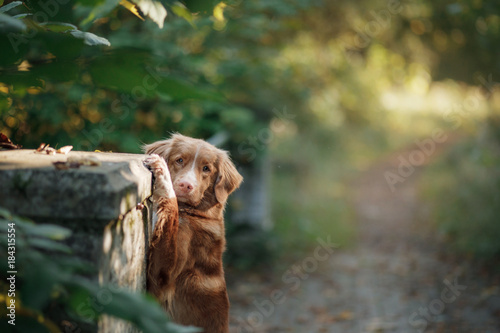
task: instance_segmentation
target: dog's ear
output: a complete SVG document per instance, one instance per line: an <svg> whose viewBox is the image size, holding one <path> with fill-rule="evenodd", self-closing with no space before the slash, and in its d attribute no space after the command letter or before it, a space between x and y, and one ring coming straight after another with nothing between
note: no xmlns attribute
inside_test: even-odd
<svg viewBox="0 0 500 333"><path fill-rule="evenodd" d="M169 139L167 140L163 140L159 141L149 144L147 144L142 147L143 151L147 154L157 154L162 157L168 162L168 160L172 147L173 143L173 139Z"/></svg>
<svg viewBox="0 0 500 333"><path fill-rule="evenodd" d="M224 204L231 193L241 185L243 178L238 172L229 157L225 151L219 154L218 175L215 184L215 195L218 202Z"/></svg>

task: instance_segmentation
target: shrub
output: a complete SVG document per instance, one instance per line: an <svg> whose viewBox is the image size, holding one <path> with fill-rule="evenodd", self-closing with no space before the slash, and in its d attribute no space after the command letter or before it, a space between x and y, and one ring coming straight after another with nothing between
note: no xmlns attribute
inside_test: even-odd
<svg viewBox="0 0 500 333"><path fill-rule="evenodd" d="M431 211L431 217L439 231L445 235L454 250L464 253L472 254L479 257L490 258L500 255L500 226L499 222L500 210L500 157L499 142L494 133L499 131L489 122L476 137L469 137L457 144L440 159L436 164L426 171L424 176L423 195L425 201L429 204Z"/></svg>

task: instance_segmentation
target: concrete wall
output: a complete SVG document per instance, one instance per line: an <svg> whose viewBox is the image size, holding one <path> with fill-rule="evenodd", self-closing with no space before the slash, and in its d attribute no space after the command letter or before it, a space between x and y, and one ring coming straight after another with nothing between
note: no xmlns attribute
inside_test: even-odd
<svg viewBox="0 0 500 333"><path fill-rule="evenodd" d="M240 189L235 192L230 198L230 216L226 216L232 223L239 224L249 224L257 230L271 230L273 226L271 215L270 187L271 170L270 161L267 155L265 155L249 164L239 166L238 170L244 179Z"/></svg>
<svg viewBox="0 0 500 333"><path fill-rule="evenodd" d="M142 293L145 289L146 252L151 232L151 205L147 199L151 194L151 173L141 164L146 155L105 153L71 152L67 155L60 154L54 155L41 154L31 150L14 150L12 151L0 151L0 205L13 213L31 218L39 223L49 222L62 225L73 230L73 236L68 241L75 254L95 264L99 269L97 275L90 277L97 280L102 284L112 284ZM131 325L109 317L104 317L99 324L98 332L137 332ZM54 167L53 162L66 162L68 158L81 160L98 159L100 165L59 170Z"/></svg>

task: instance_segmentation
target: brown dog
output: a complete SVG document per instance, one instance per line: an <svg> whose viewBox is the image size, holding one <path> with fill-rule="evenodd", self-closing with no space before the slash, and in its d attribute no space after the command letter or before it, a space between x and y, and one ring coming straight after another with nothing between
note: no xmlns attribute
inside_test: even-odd
<svg viewBox="0 0 500 333"><path fill-rule="evenodd" d="M225 248L225 233L223 217L224 208L228 195L240 186L242 178L230 160L227 153L201 140L175 134L169 140L159 141L145 146L146 154L154 154L144 162L152 171L155 177L155 186L153 198L157 207L158 220L154 229L148 257L147 280L147 288L161 303L175 322L185 325L192 325L203 328L205 333L228 333L229 304L222 262L222 255Z"/></svg>

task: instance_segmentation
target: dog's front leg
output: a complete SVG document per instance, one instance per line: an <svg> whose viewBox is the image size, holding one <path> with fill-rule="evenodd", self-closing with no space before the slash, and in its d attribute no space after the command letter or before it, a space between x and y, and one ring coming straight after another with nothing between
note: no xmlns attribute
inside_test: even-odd
<svg viewBox="0 0 500 333"><path fill-rule="evenodd" d="M157 208L157 215L158 219L154 229L151 242L149 247L147 271L147 290L157 298L167 307L169 289L172 287L175 277L171 276L175 269L177 258L178 209L177 199L174 191L168 167L164 159L154 154L145 160L145 165L150 168L155 178L153 196L154 203Z"/></svg>

